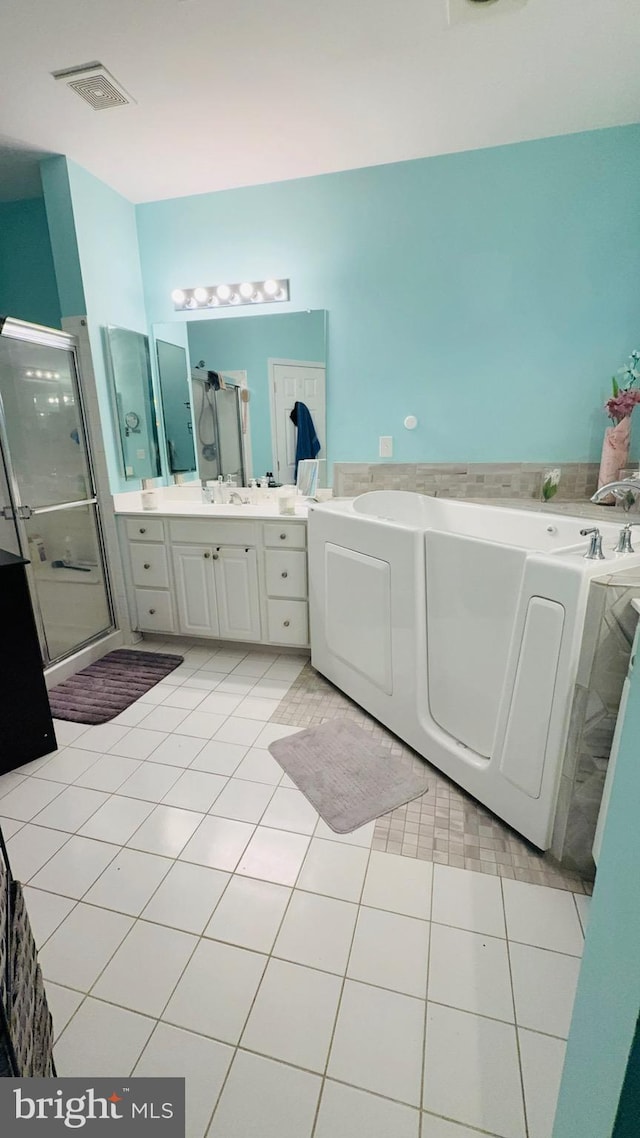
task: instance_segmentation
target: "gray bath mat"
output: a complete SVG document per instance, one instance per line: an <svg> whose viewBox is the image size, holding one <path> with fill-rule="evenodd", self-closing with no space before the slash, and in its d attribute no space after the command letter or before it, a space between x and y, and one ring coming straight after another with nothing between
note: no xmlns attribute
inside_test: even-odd
<svg viewBox="0 0 640 1138"><path fill-rule="evenodd" d="M312 804L329 827L337 833L348 833L402 805L424 794L429 788L430 778L426 764L423 772L376 741L370 733L350 721L335 719L270 743L269 750L296 785Z"/></svg>
<svg viewBox="0 0 640 1138"><path fill-rule="evenodd" d="M184 658L179 655L122 649L111 652L51 690L48 695L53 718L92 725L100 724L110 720L124 710L182 663Z"/></svg>

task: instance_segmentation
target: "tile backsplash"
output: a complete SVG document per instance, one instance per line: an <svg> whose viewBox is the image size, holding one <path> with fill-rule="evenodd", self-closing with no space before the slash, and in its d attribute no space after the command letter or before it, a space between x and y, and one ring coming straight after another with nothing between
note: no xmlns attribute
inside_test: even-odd
<svg viewBox="0 0 640 1138"><path fill-rule="evenodd" d="M448 497L467 498L509 498L540 499L544 473L557 465L561 470L561 478L556 499L573 501L590 498L597 487L599 465L595 463L536 464L522 463L487 464L479 463L438 463L432 464L386 463L335 463L333 469L333 491L335 497L350 497L373 490L402 490Z"/></svg>

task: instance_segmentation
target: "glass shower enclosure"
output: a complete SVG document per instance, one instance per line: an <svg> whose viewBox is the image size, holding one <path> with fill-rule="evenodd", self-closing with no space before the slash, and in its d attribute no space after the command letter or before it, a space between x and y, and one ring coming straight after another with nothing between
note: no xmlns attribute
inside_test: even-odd
<svg viewBox="0 0 640 1138"><path fill-rule="evenodd" d="M0 316L0 547L30 559L28 575L45 668L106 634L114 628L113 611L106 568L99 512L85 426L74 337L65 333Z"/></svg>

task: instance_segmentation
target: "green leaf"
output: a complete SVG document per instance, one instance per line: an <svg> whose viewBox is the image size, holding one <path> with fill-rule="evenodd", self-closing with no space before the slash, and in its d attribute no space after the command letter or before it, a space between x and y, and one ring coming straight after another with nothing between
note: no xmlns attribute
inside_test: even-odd
<svg viewBox="0 0 640 1138"><path fill-rule="evenodd" d="M614 375L612 378L612 382L613 398L617 397L619 393L619 385Z"/></svg>

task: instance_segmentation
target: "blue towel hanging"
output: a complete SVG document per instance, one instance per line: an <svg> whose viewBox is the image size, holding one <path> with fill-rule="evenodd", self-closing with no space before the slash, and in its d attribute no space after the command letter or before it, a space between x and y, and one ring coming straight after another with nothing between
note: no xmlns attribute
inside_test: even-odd
<svg viewBox="0 0 640 1138"><path fill-rule="evenodd" d="M311 414L308 408L304 403L297 401L290 414L290 418L296 427L297 431L295 461L295 475L297 479L298 465L301 460L315 459L321 448L320 442L317 436Z"/></svg>

